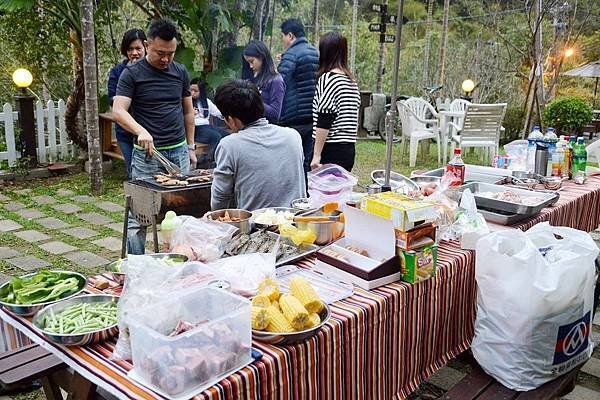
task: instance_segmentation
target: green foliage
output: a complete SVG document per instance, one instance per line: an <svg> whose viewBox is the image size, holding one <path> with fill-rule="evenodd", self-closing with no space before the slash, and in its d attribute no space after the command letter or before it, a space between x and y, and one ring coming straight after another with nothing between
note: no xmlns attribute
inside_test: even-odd
<svg viewBox="0 0 600 400"><path fill-rule="evenodd" d="M524 110L522 106L518 105L508 105L505 116L502 125L505 129L504 135L501 139L501 144L504 144L520 138L520 133L523 128L524 120Z"/></svg>
<svg viewBox="0 0 600 400"><path fill-rule="evenodd" d="M574 133L580 133L582 128L591 121L593 116L591 107L585 101L579 97L572 96L559 98L548 104L544 110L544 124L547 126L552 126L558 129L559 132L566 131Z"/></svg>

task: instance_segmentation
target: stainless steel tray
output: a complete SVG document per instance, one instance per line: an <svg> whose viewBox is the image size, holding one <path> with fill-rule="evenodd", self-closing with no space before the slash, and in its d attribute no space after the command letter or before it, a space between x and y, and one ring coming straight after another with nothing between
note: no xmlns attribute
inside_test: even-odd
<svg viewBox="0 0 600 400"><path fill-rule="evenodd" d="M507 176L497 173L498 169L493 169L497 171L488 170L489 167L481 167L475 168L469 165L466 165L465 172L465 183L476 182L481 182L493 184L501 184L505 182L508 175L510 175L510 171L506 172ZM445 168L440 168L417 174L420 175L442 177L445 171Z"/></svg>
<svg viewBox="0 0 600 400"><path fill-rule="evenodd" d="M300 245L301 250L305 250L302 253L285 258L285 257L280 260L276 263L276 267L282 266L284 265L293 263L302 259L316 252L320 247L320 246L313 244L308 245ZM272 232L267 232L268 234L272 235L281 236L276 233ZM280 240L287 240L282 238L280 237Z"/></svg>
<svg viewBox="0 0 600 400"><path fill-rule="evenodd" d="M393 171L390 171L390 185L393 191L399 191L403 192L406 190L407 192L420 190L420 188L417 184L407 177ZM371 177L373 182L383 186L385 182L385 170L375 170L371 172Z"/></svg>
<svg viewBox="0 0 600 400"><path fill-rule="evenodd" d="M526 215L522 214L517 214L504 212L497 210L488 210L484 208L478 207L478 212L483 216L486 221L497 224L502 225L508 226L513 225L525 219L530 218Z"/></svg>
<svg viewBox="0 0 600 400"><path fill-rule="evenodd" d="M474 182L461 186L461 192L469 188L474 195L477 206L490 210L498 210L507 213L524 215L527 217L535 215L544 208L549 206L557 202L559 198L559 193L550 193L527 190L479 182ZM490 192L502 192L508 190L515 193L523 197L532 197L537 198L541 200L533 205L524 205L480 196L479 193Z"/></svg>

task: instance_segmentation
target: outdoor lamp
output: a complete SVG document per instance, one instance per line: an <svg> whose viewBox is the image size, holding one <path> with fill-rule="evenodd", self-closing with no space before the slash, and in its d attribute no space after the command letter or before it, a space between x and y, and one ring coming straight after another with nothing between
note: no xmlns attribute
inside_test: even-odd
<svg viewBox="0 0 600 400"><path fill-rule="evenodd" d="M35 129L34 123L35 119L34 108L34 97L27 93L27 89L31 84L33 80L33 75L26 69L20 68L15 70L12 76L13 81L22 91L15 96L16 109L18 113L18 123L21 130L21 138L23 154L29 158L29 166L33 167L37 165L37 155Z"/></svg>
<svg viewBox="0 0 600 400"><path fill-rule="evenodd" d="M12 76L13 81L17 87L21 88L23 91L30 86L33 80L33 77L29 70L22 68L18 68L20 69L15 70Z"/></svg>
<svg viewBox="0 0 600 400"><path fill-rule="evenodd" d="M467 79L463 81L461 86L463 91L465 92L465 94L462 98L468 101L472 100L471 94L475 88L475 84L472 79Z"/></svg>
<svg viewBox="0 0 600 400"><path fill-rule="evenodd" d="M575 50L572 48L567 48L564 53L564 55L567 59L568 58L574 55Z"/></svg>

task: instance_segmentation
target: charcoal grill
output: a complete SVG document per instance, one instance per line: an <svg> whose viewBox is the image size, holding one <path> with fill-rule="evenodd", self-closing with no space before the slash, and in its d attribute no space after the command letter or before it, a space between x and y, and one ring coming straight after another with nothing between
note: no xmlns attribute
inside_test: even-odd
<svg viewBox="0 0 600 400"><path fill-rule="evenodd" d="M126 202L121 254L124 259L126 255L128 216L130 211L141 226L152 226L153 230L154 253L158 253L158 239L156 227L164 218L167 211L171 210L180 215L188 215L200 217L210 210L211 182L205 183L195 183L178 187L164 187L155 182L153 178L146 178L124 183L124 189Z"/></svg>

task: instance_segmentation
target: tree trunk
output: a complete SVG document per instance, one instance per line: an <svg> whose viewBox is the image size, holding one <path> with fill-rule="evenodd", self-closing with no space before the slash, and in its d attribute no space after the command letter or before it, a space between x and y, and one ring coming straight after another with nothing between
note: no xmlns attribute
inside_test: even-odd
<svg viewBox="0 0 600 400"><path fill-rule="evenodd" d="M87 150L87 141L85 136L79 127L78 118L78 114L84 101L84 97L83 57L80 49L75 38L76 33L72 29L70 32L70 40L72 48L72 57L73 89L71 93L68 97L65 106L65 124L68 137L78 146L83 150Z"/></svg>
<svg viewBox="0 0 600 400"><path fill-rule="evenodd" d="M445 63L448 29L449 7L450 0L444 0L444 9L443 20L442 33L440 43L439 68L438 85L444 86L445 74ZM445 87L442 91L442 94L446 92Z"/></svg>
<svg viewBox="0 0 600 400"><path fill-rule="evenodd" d="M266 31L268 22L270 17L269 17L274 7L274 0L266 0L265 5L263 11L263 15L261 25L261 40L265 41Z"/></svg>
<svg viewBox="0 0 600 400"><path fill-rule="evenodd" d="M90 172L91 190L93 194L97 195L102 193L102 155L98 122L97 72L97 62L95 48L94 24L93 13L94 4L93 0L83 0L81 3L81 16L82 48L84 60L84 67L83 71L85 84L86 124Z"/></svg>
<svg viewBox="0 0 600 400"><path fill-rule="evenodd" d="M256 3L253 20L252 30L251 34L251 38L255 40L262 40L262 23L263 19L266 0L257 0Z"/></svg>
<svg viewBox="0 0 600 400"><path fill-rule="evenodd" d="M433 13L433 8L434 0L428 0L428 10L426 28L425 39L424 58L423 71L422 86L426 88L429 84L429 66L431 46L432 17Z"/></svg>
<svg viewBox="0 0 600 400"><path fill-rule="evenodd" d="M320 19L319 14L320 4L320 0L314 0L313 7L313 43L314 41L316 47L318 48L320 37Z"/></svg>
<svg viewBox="0 0 600 400"><path fill-rule="evenodd" d="M542 20L543 16L542 11L542 0L537 0L535 6L535 11L536 24L534 48L535 53L536 77L536 98L538 107L543 109L544 103L544 82L543 75L542 46Z"/></svg>
<svg viewBox="0 0 600 400"><path fill-rule="evenodd" d="M352 73L356 76L355 66L356 50L357 31L358 13L358 0L353 0L352 9L352 22L351 37L350 60L350 69Z"/></svg>

